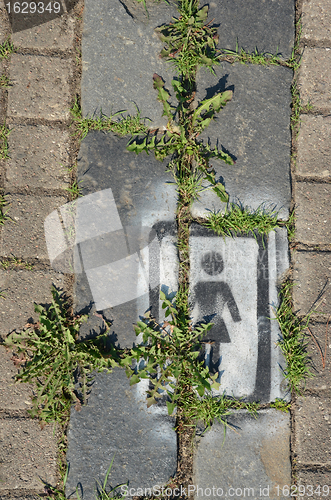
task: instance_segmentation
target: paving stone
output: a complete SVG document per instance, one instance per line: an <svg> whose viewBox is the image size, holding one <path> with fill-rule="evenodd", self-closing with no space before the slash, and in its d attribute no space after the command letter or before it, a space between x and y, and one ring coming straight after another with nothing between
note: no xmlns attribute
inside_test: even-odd
<svg viewBox="0 0 331 500"><path fill-rule="evenodd" d="M302 6L302 38L306 40L310 40L318 42L330 41L331 37L331 0L320 0L312 2L309 0L304 0Z"/></svg>
<svg viewBox="0 0 331 500"><path fill-rule="evenodd" d="M96 377L87 406L82 407L80 413L72 409L69 427L67 460L70 467L66 490L67 496L75 492L77 484L80 495L83 489L83 500L94 500L94 491L97 480L102 484L111 461L115 453L109 481L114 486L129 482L129 487L134 489L152 487L159 484L164 485L176 472L177 451L176 434L173 428L175 420L167 415L167 407L161 406L146 408L145 393L140 384L131 387L123 369L115 369L112 374L100 374Z"/></svg>
<svg viewBox="0 0 331 500"><path fill-rule="evenodd" d="M267 402L280 398L289 397L285 381L279 368L286 365L276 342L281 338L277 322L271 319L278 304L277 285L289 266L287 236L285 230L277 230L269 235L268 242L263 242L261 238L247 237L219 237L214 233L194 224L191 228L190 247L190 260L191 264L190 281L192 316L195 322L205 320L215 324L203 340L212 344L205 344L204 357L212 373L219 372L220 392L262 402Z"/></svg>
<svg viewBox="0 0 331 500"><path fill-rule="evenodd" d="M328 497L331 489L331 472L328 470L321 470L309 468L296 471L297 478L298 492L303 500L308 500L313 498ZM299 488L300 484L302 486ZM320 489L317 487L320 486Z"/></svg>
<svg viewBox="0 0 331 500"><path fill-rule="evenodd" d="M9 136L9 142L10 158L6 163L6 187L12 186L17 187L27 186L35 188L39 187L53 189L59 189L67 187L70 181L70 177L66 167L69 167L69 136L68 132L53 128L49 126L38 125L34 126L24 125L14 127Z"/></svg>
<svg viewBox="0 0 331 500"><path fill-rule="evenodd" d="M296 173L306 177L320 177L325 178L331 176L331 170L330 166L331 160L331 118L322 116L301 115L301 120L300 131L298 136L297 147L298 147L297 154Z"/></svg>
<svg viewBox="0 0 331 500"><path fill-rule="evenodd" d="M306 47L302 55L301 64L298 75L298 86L303 105L307 105L309 103L318 109L330 110L331 106L331 75L328 69L331 64L331 52L330 48L310 48Z"/></svg>
<svg viewBox="0 0 331 500"><path fill-rule="evenodd" d="M284 485L291 485L290 440L290 415L273 409L259 412L257 420L245 413L239 412L229 418L229 422L235 427L235 431L228 427L224 438L223 425L215 422L211 429L204 434L197 446L194 459L193 485L199 486L203 491L194 491L195 498L205 497L214 498L225 496L238 498L247 497L258 499L265 497L274 499L283 497L281 489ZM277 485L280 489L279 495ZM223 494L218 488L223 490Z"/></svg>
<svg viewBox="0 0 331 500"><path fill-rule="evenodd" d="M138 156L126 150L127 139L100 132L92 132L82 142L78 159L78 179L81 183L84 198L80 198L76 205L77 215L76 227L90 228L76 231L76 241L79 245L82 255L84 271L76 272L76 310L94 313L95 309L102 310L106 318L112 322L112 337L119 347L130 347L137 339L132 325L137 322L139 316L152 306L156 318L161 307L159 300L160 288L171 291L177 290L178 265L175 233L176 190L174 184L165 184L172 180L169 173L165 173L166 163L157 162L152 155L148 156L144 153ZM91 329L100 328L95 323L95 318L91 318ZM138 278L144 273L147 282ZM84 336L89 335L85 328L82 332ZM140 252L140 261L136 260Z"/></svg>
<svg viewBox="0 0 331 500"><path fill-rule="evenodd" d="M6 419L0 420L0 459L1 463L0 474L0 491L11 489L31 490L37 493L44 493L44 486L41 480L54 485L56 482L57 457L56 432L53 436L53 425L48 425L41 429L39 422L34 420Z"/></svg>
<svg viewBox="0 0 331 500"><path fill-rule="evenodd" d="M7 257L14 256L18 258L29 259L27 258L48 259L44 230L44 221L47 215L51 213L56 207L65 203L66 199L63 197L44 197L28 195L8 195L7 199L10 204L8 214L15 222L9 222L5 224L2 230L2 256Z"/></svg>
<svg viewBox="0 0 331 500"><path fill-rule="evenodd" d="M0 298L1 303L0 318L1 316L0 327L0 335L4 337L13 330L22 330L25 324L32 320L36 321L40 316L34 311L34 302L43 304L50 303L52 299L51 288L52 284L59 288L64 288L64 281L63 276L52 271L31 271L23 270L5 270L0 271L0 290L4 292L5 299Z"/></svg>
<svg viewBox="0 0 331 500"><path fill-rule="evenodd" d="M73 48L74 38L74 19L66 14L61 16L42 24L20 31L14 32L11 39L15 46L22 48L39 49L54 49L64 50Z"/></svg>
<svg viewBox="0 0 331 500"><path fill-rule="evenodd" d="M296 239L302 243L311 244L331 244L331 216L330 212L331 196L331 184L321 183L312 183L300 182L295 184L296 216Z"/></svg>
<svg viewBox="0 0 331 500"><path fill-rule="evenodd" d="M330 448L331 432L330 399L326 398L311 396L297 398L294 414L295 422L295 432L294 451L298 464L331 464L331 452Z"/></svg>
<svg viewBox="0 0 331 500"><path fill-rule="evenodd" d="M294 2L291 0L282 0L278 2L261 2L257 0L250 1L249 3L244 0L237 0L235 3L230 0L226 0L221 2L210 1L209 19L214 19L214 24L219 25L219 47L236 50L237 41L239 48L243 47L246 52L253 52L257 48L260 53L265 53L280 54L286 59L290 57L294 41Z"/></svg>
<svg viewBox="0 0 331 500"><path fill-rule="evenodd" d="M141 118L147 117L152 120L152 128L166 125L167 121L162 115L163 109L161 103L157 101L157 93L153 88L153 73L161 74L166 81L169 89L175 72L170 65L167 65L158 57L163 45L154 32L155 27L168 23L178 10L164 2L149 5L149 20L146 16L137 18L131 6L133 2L127 8L124 2L116 0L110 4L106 3L101 0L86 0L84 10L84 23L82 43L82 59L83 63L82 84L82 110L84 116L97 114L101 111L107 115L122 110L127 110L132 116L137 113L136 105L141 112Z"/></svg>
<svg viewBox="0 0 331 500"><path fill-rule="evenodd" d="M330 362L330 356L331 340L330 331L331 327L324 324L314 324L310 323L309 327L312 335L307 331L306 342L307 340L308 345L307 349L309 354L310 360L311 370L315 377L305 379L304 388L316 394L321 393L327 397L331 397L331 385ZM313 335L321 350L321 352L312 338ZM322 354L325 358L325 364L323 368Z"/></svg>
<svg viewBox="0 0 331 500"><path fill-rule="evenodd" d="M8 115L13 117L32 118L42 118L50 120L64 120L69 118L70 98L69 80L72 72L70 61L54 57L29 55L12 54L10 64L10 79L13 84L8 90Z"/></svg>
<svg viewBox="0 0 331 500"><path fill-rule="evenodd" d="M205 142L210 141L212 146L216 145L230 154L237 163L232 167L219 160L210 161L217 173L217 178L221 178L230 197L230 201L239 202L243 205L255 209L262 205L268 208L277 208L280 218L287 218L291 199L290 178L290 153L291 149L290 124L290 112L292 71L281 67L270 67L266 68L255 65L247 65L223 63L215 69L216 77L202 70L197 76L197 100L200 101L226 89L234 91L233 98L200 136ZM207 190L201 195L199 200L193 204L192 212L194 216L206 216L210 210L219 210L225 207L214 192Z"/></svg>
<svg viewBox="0 0 331 500"><path fill-rule="evenodd" d="M321 322L331 313L331 254L328 252L323 253L307 252L296 252L293 257L294 263L294 269L293 276L295 284L293 289L294 309L299 311L300 315L304 315L312 310L317 311L325 316L319 316Z"/></svg>
<svg viewBox="0 0 331 500"><path fill-rule="evenodd" d="M15 366L13 360L11 359L12 355L12 350L8 350L4 346L0 346L0 407L1 410L6 410L29 409L31 405L32 387L30 384L22 383L15 383L15 376L19 371L19 367Z"/></svg>

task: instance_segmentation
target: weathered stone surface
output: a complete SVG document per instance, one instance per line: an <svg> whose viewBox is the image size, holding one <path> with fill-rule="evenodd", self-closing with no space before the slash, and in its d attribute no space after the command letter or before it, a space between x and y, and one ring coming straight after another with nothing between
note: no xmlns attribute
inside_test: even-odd
<svg viewBox="0 0 331 500"><path fill-rule="evenodd" d="M301 115L301 121L300 130L297 143L297 154L296 173L306 177L317 177L327 178L331 177L331 170L330 166L331 160L331 118L328 116L321 116Z"/></svg>
<svg viewBox="0 0 331 500"><path fill-rule="evenodd" d="M148 488L158 484L163 485L175 474L177 453L176 434L173 428L175 419L168 416L166 407L161 406L146 408L145 394L146 384L130 386L124 370L116 369L111 375L103 374L97 375L88 404L79 412L72 410L68 435L69 443L67 458L70 468L66 489L66 495L74 494L77 485L79 493L84 492L83 500L94 500L94 492L97 480L102 484L113 456L114 460L108 482L113 486L129 482L129 488Z"/></svg>
<svg viewBox="0 0 331 500"><path fill-rule="evenodd" d="M300 96L304 105L309 103L318 109L329 110L331 109L331 75L329 71L329 68L331 64L331 50L328 48L310 48L306 47L302 55L301 64L298 75L298 87L300 91Z"/></svg>
<svg viewBox="0 0 331 500"><path fill-rule="evenodd" d="M161 117L163 110L161 103L157 101L157 93L153 88L153 73L157 73L163 76L169 89L175 72L170 65L167 65L158 57L163 45L154 32L155 27L170 21L177 11L173 5L168 5L164 2L149 4L149 20L146 16L135 18L131 8L132 2L126 7L125 2L115 1L110 4L101 1L90 0L85 2L84 15L84 27L82 45L83 72L82 77L82 108L84 116L97 114L101 111L107 115L122 110L126 110L132 115L137 113L136 105L141 113L141 117L151 119L150 127L154 128L166 125L167 119Z"/></svg>
<svg viewBox="0 0 331 500"><path fill-rule="evenodd" d="M74 19L64 13L62 16L39 25L20 31L13 33L12 38L14 45L21 48L40 49L53 49L65 50L73 47L74 37Z"/></svg>
<svg viewBox="0 0 331 500"><path fill-rule="evenodd" d="M0 422L0 460L1 464L0 471L0 490L16 489L31 490L37 493L44 493L44 485L41 480L54 485L56 484L57 453L56 436L53 435L53 426L49 425L41 429L39 422L35 420L3 419Z"/></svg>
<svg viewBox="0 0 331 500"><path fill-rule="evenodd" d="M304 0L302 6L302 38L313 41L319 42L330 41L331 37L331 0L320 0L316 1Z"/></svg>
<svg viewBox="0 0 331 500"><path fill-rule="evenodd" d="M326 183L312 183L300 182L295 184L296 216L296 239L302 243L311 244L331 244L331 215L330 211L331 199L331 185Z"/></svg>
<svg viewBox="0 0 331 500"><path fill-rule="evenodd" d="M69 118L70 98L69 80L72 72L71 68L70 61L54 57L29 55L12 54L10 64L10 79L13 85L8 90L8 115L13 117L34 118L42 118L50 120L63 120Z"/></svg>
<svg viewBox="0 0 331 500"><path fill-rule="evenodd" d="M49 126L48 127L41 125L34 126L24 125L14 127L9 136L10 159L6 162L6 187L38 187L56 189L67 187L70 181L69 174L66 169L69 165L69 133Z"/></svg>
<svg viewBox="0 0 331 500"><path fill-rule="evenodd" d="M122 347L129 347L137 340L132 326L147 309L152 306L155 316L159 315L159 293L161 287L169 287L170 291L176 290L178 269L175 241L175 227L176 193L174 184L167 184L171 179L170 174L165 173L166 164L156 161L152 155L148 156L144 153L138 156L126 150L127 139L96 132L88 134L81 145L78 164L78 176L85 198L81 198L78 203L92 203L91 207L82 216L86 221L81 227L93 227L93 240L91 231L78 237L85 271L76 275L76 310L103 310L106 318L112 322L112 339ZM151 290L137 280L136 265L129 259L140 252L140 261L143 265ZM103 206L108 206L107 212L93 215L96 205ZM93 205L91 196L95 194L100 198ZM84 336L88 334L85 327ZM126 265L123 269L121 262Z"/></svg>
<svg viewBox="0 0 331 500"><path fill-rule="evenodd" d="M50 303L52 298L51 291L52 282L56 287L63 288L64 286L63 276L54 272L38 271L21 270L0 270L0 290L4 292L5 299L0 298L1 307L0 312L0 335L4 337L13 330L21 330L26 323L37 320L39 316L34 310L34 302L43 304Z"/></svg>
<svg viewBox="0 0 331 500"><path fill-rule="evenodd" d="M308 500L314 498L313 493L318 497L322 496L327 497L331 489L331 473L329 470L323 469L305 468L296 472L298 489L300 496L303 500ZM320 486L320 489L317 487Z"/></svg>
<svg viewBox="0 0 331 500"><path fill-rule="evenodd" d="M287 237L285 229L270 233L268 241L263 241L259 236L256 240L253 235L231 238L218 237L215 233L195 225L191 227L190 248L190 260L191 264L190 279L192 314L194 321L210 321L215 324L205 337L205 341L213 344L205 344L205 359L213 373L219 372L220 391L236 397L245 397L262 402L268 402L289 395L279 366L285 366L280 350L276 346L280 333L277 322L269 319L274 317L274 309L278 305L277 284L289 265Z"/></svg>
<svg viewBox="0 0 331 500"><path fill-rule="evenodd" d="M0 3L0 43L4 42L9 33L9 24L7 20L7 15L5 7L3 0L1 0Z"/></svg>
<svg viewBox="0 0 331 500"><path fill-rule="evenodd" d="M331 430L330 399L312 396L298 397L296 401L296 406L294 414L295 422L295 430L294 451L298 464L331 464L331 452L330 448Z"/></svg>
<svg viewBox="0 0 331 500"><path fill-rule="evenodd" d="M290 415L274 410L259 411L257 420L245 413L239 412L229 418L229 422L234 426L234 430L228 427L224 438L223 424L216 423L202 436L195 453L194 464L193 485L198 485L203 491L194 491L195 498L205 497L218 498L222 493L216 489L222 488L224 496L232 496L236 498L249 497L255 499L266 497L273 499L284 498L281 491L278 493L277 485L281 489L283 485L291 485L290 441ZM211 495L207 488L213 489Z"/></svg>
<svg viewBox="0 0 331 500"><path fill-rule="evenodd" d="M253 52L257 48L259 53L265 53L280 54L286 59L290 57L294 41L294 15L295 13L293 0L282 0L278 2L261 2L258 0L248 2L244 0L237 0L235 3L230 0L226 0L221 2L214 1L210 2L209 19L214 19L214 24L219 25L219 47L234 50L238 41L239 50L242 46L246 52Z"/></svg>
<svg viewBox="0 0 331 500"><path fill-rule="evenodd" d="M306 331L307 335L306 339L308 344L307 348L308 350L310 360L311 370L314 375L314 377L306 379L303 387L316 394L322 392L324 396L331 397L331 385L330 362L330 347L331 349L330 333L331 327L326 324L314 324L310 323L309 327L310 331ZM318 344L319 348L317 347L316 343Z"/></svg>
<svg viewBox="0 0 331 500"><path fill-rule="evenodd" d="M44 197L25 195L8 195L7 199L10 205L8 215L14 220L5 224L2 230L2 244L1 255L7 257L14 256L18 258L29 258L48 259L44 230L44 221L47 215L58 206L64 204L66 201L64 197Z"/></svg>
<svg viewBox="0 0 331 500"><path fill-rule="evenodd" d="M29 409L31 405L32 386L30 384L22 383L15 383L15 376L19 371L18 367L14 365L12 358L12 351L7 349L3 346L0 346L0 407L1 410L6 410Z"/></svg>
<svg viewBox="0 0 331 500"><path fill-rule="evenodd" d="M295 284L293 289L294 307L302 315L307 314L309 311L314 310L326 316L318 316L322 322L331 312L331 254L328 252L323 253L309 252L296 252L293 257L294 263L294 271L293 276Z"/></svg>
<svg viewBox="0 0 331 500"><path fill-rule="evenodd" d="M247 65L223 63L215 69L216 76L201 70L197 78L197 100L200 101L224 90L233 90L233 98L200 136L205 141L209 140L212 146L218 145L231 155L236 162L234 166L230 166L217 159L210 162L217 171L217 178L223 179L226 190L230 196L230 201L238 201L243 205L255 209L263 204L269 208L277 208L280 218L288 218L291 195L290 184L290 152L291 148L290 123L290 112L292 71L281 67L263 67L255 65ZM194 203L192 210L193 216L206 216L209 210L221 210L225 206L213 191L207 190L201 196L199 201Z"/></svg>

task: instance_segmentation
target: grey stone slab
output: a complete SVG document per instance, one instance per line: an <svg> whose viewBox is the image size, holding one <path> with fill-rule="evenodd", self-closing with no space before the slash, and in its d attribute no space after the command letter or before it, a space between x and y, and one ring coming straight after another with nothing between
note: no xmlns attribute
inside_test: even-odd
<svg viewBox="0 0 331 500"><path fill-rule="evenodd" d="M324 179L331 177L331 170L330 166L331 160L331 118L322 116L302 115L300 129L297 142L297 154L296 173L305 177L320 177Z"/></svg>
<svg viewBox="0 0 331 500"><path fill-rule="evenodd" d="M263 67L255 65L247 65L223 63L216 70L216 77L202 70L198 75L196 100L200 101L226 89L233 90L233 98L200 136L204 141L210 141L212 146L217 144L231 155L236 162L232 167L219 160L214 159L210 162L217 172L217 177L222 179L231 201L238 202L254 210L261 205L279 210L279 218L287 218L291 199L290 170L291 137L290 130L290 115L292 71L282 67ZM193 216L205 216L209 210L223 210L224 205L213 191L206 190L192 207Z"/></svg>
<svg viewBox="0 0 331 500"><path fill-rule="evenodd" d="M149 4L149 18L135 17L131 5L127 7L124 2L117 0L109 2L89 0L85 2L84 13L84 23L82 45L82 59L83 63L82 84L82 108L84 116L97 114L101 111L107 115L122 110L127 110L130 115L137 113L136 105L141 112L141 116L151 119L150 127L155 128L165 126L167 121L161 117L163 109L161 103L157 102L157 93L153 88L153 73L159 73L166 81L169 88L175 72L158 57L163 46L154 32L155 27L170 21L177 11L173 5L168 5L164 2Z"/></svg>
<svg viewBox="0 0 331 500"><path fill-rule="evenodd" d="M35 420L13 418L13 419L0 419L0 459L1 463L0 472L0 491L13 490L25 490L29 493L44 493L44 485L41 479L50 484L55 485L57 481L57 429L52 425L48 425L41 429L39 422Z"/></svg>
<svg viewBox="0 0 331 500"><path fill-rule="evenodd" d="M331 4L330 0L320 0L316 2L312 2L308 0L304 0L302 6L302 38L310 41L323 42L331 40Z"/></svg>
<svg viewBox="0 0 331 500"><path fill-rule="evenodd" d="M8 115L13 117L32 118L38 118L50 120L65 120L69 118L70 114L69 110L71 103L71 97L69 85L69 81L72 76L72 70L70 61L54 57L30 55L12 54L10 62L10 78L12 85L8 90Z"/></svg>
<svg viewBox="0 0 331 500"><path fill-rule="evenodd" d="M19 371L19 367L14 365L12 358L12 351L4 348L6 347L0 345L0 410L14 410L21 409L25 410L30 408L32 404L31 400L32 392L32 387L30 384L22 383L15 383L15 376Z"/></svg>
<svg viewBox="0 0 331 500"><path fill-rule="evenodd" d="M295 421L295 428L294 451L296 460L298 464L331 464L331 452L329 444L331 437L330 399L324 397L309 396L305 397L297 397L294 415Z"/></svg>
<svg viewBox="0 0 331 500"><path fill-rule="evenodd" d="M12 38L14 45L21 48L34 49L53 49L64 50L73 48L74 38L74 19L66 14L64 14L60 17L56 16L56 18L44 23L18 31L13 33Z"/></svg>
<svg viewBox="0 0 331 500"><path fill-rule="evenodd" d="M4 298L0 298L1 309L0 310L0 335L3 337L14 330L21 331L26 324L37 320L39 316L34 309L34 302L38 304L50 303L52 299L51 288L53 283L57 288L64 289L64 276L53 271L30 271L23 269L17 270L0 270L0 290L3 292Z"/></svg>
<svg viewBox="0 0 331 500"><path fill-rule="evenodd" d="M304 315L312 311L318 312L319 321L327 320L328 315L331 314L331 256L330 252L325 252L321 253L315 252L295 252L293 259L294 263L293 274L295 285L293 289L294 308L300 315Z"/></svg>
<svg viewBox="0 0 331 500"><path fill-rule="evenodd" d="M72 243L80 250L75 255L74 267L76 271L75 292L76 310L88 312L102 311L107 319L112 322L111 337L120 347L129 347L137 340L132 326L150 306L158 318L160 311L159 291L162 287L169 291L175 291L177 287L178 265L177 258L175 217L177 194L169 172L165 173L166 163L157 162L152 155L148 156L144 153L138 156L126 150L127 139L100 132L88 134L81 145L78 162L78 178L81 183L83 197L72 205L75 215L75 236ZM51 228L46 238L51 262L53 266L66 247L58 213L54 211L49 218ZM60 207L61 218L65 220L68 214L65 207ZM91 319L91 329L99 328L95 323L96 319ZM90 335L86 325L82 336ZM100 328L105 328L101 320Z"/></svg>
<svg viewBox="0 0 331 500"><path fill-rule="evenodd" d="M49 126L37 125L35 126L25 125L14 127L9 136L9 141L10 158L6 164L6 188L10 187L27 187L34 188L39 187L53 189L60 189L68 186L70 181L69 173L66 169L69 165L69 133Z"/></svg>
<svg viewBox="0 0 331 500"><path fill-rule="evenodd" d="M244 0L237 0L234 2L230 0L223 1L214 1L210 2L209 18L214 20L214 24L219 26L219 47L234 50L236 50L237 40L239 48L243 48L248 52L254 52L256 47L260 53L266 53L279 54L286 59L290 57L294 41L294 30L295 2L292 0L270 1L262 2L258 0L251 0L248 2Z"/></svg>
<svg viewBox="0 0 331 500"><path fill-rule="evenodd" d="M327 110L328 112L331 108L331 75L329 69L331 62L331 52L330 48L312 48L306 47L302 55L301 65L298 74L298 86L303 105L307 105L308 103L316 109Z"/></svg>
<svg viewBox="0 0 331 500"><path fill-rule="evenodd" d="M314 183L300 182L295 184L295 194L296 206L295 210L296 216L296 231L295 236L297 241L308 244L327 244L331 245L331 217L330 213L331 195L331 185L326 183Z"/></svg>
<svg viewBox="0 0 331 500"><path fill-rule="evenodd" d="M217 422L201 438L194 456L194 463L193 484L197 490L190 492L197 498L203 497L216 498L223 496L238 498L248 497L253 499L268 498L272 499L285 498L282 492L282 486L291 484L290 437L290 415L272 409L258 412L257 420L245 413L238 413L228 418L234 429L227 427L225 438L223 426ZM197 491L198 485L203 491Z"/></svg>
<svg viewBox="0 0 331 500"><path fill-rule="evenodd" d="M287 235L285 229L279 229L269 234L268 240L262 241L261 237L245 236L224 238L194 224L191 228L190 247L190 296L193 321L209 321L215 324L205 337L205 352L201 354L213 373L219 372L218 380L221 384L219 391L235 397L245 397L251 400L267 402L280 398L290 398L281 370L286 364L276 343L280 338L280 332L277 321L273 319L278 303L277 286L289 266Z"/></svg>
<svg viewBox="0 0 331 500"><path fill-rule="evenodd" d="M83 500L93 500L96 481L102 483L113 456L114 460L108 483L113 487L128 482L128 488L150 488L156 485L163 485L175 474L177 465L177 453L176 434L173 428L175 420L167 415L167 409L163 406L152 407L147 410L144 392L145 386L137 385L130 387L124 370L116 369L110 375L100 374L96 377L87 406L82 407L80 413L72 409L69 427L67 461L71 465L65 491L68 497L75 492L77 486Z"/></svg>

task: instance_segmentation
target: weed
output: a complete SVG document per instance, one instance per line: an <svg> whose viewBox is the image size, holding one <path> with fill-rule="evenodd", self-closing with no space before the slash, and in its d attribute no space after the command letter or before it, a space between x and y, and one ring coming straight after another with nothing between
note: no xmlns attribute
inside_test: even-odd
<svg viewBox="0 0 331 500"><path fill-rule="evenodd" d="M33 409L28 412L33 416L38 416L42 421L49 422L58 419L58 415L67 410L71 403L75 402L77 407L86 402L88 387L92 371L109 371L116 363L117 354L112 347L109 353L105 350L106 340L106 334L100 335L94 339L82 342L78 341L78 334L81 323L86 320L86 316L76 317L70 317L63 295L62 295L54 287L52 291L53 299L51 305L47 308L40 305L35 305L35 311L39 313L39 320L34 327L20 333L13 332L5 339L5 346L14 348L16 358L26 362L20 373L16 376L17 380L23 382L36 382L36 394L33 399ZM76 381L79 377L81 388L81 394L76 386Z"/></svg>
<svg viewBox="0 0 331 500"><path fill-rule="evenodd" d="M1 127L0 125L0 159L5 159L9 158L8 151L8 137L11 131L6 125L5 121L4 123Z"/></svg>
<svg viewBox="0 0 331 500"><path fill-rule="evenodd" d="M24 268L29 271L33 269L33 265L31 263L22 261L23 260L16 258L14 255L12 258L6 259L1 260L0 263L3 269L5 270L9 268L12 269L19 267L20 268Z"/></svg>
<svg viewBox="0 0 331 500"><path fill-rule="evenodd" d="M295 71L299 69L301 62L301 57L299 53L300 39L301 41L302 31L302 22L301 17L298 22L296 24L296 35L294 47L293 47L290 58L286 61L287 66L291 68Z"/></svg>
<svg viewBox="0 0 331 500"><path fill-rule="evenodd" d="M68 191L71 197L71 200L74 200L81 196L82 196L81 191L82 188L78 185L83 181L78 181L74 180L71 186L70 186L64 189L67 191Z"/></svg>
<svg viewBox="0 0 331 500"><path fill-rule="evenodd" d="M226 236L232 236L236 233L253 234L255 237L255 233L267 235L279 225L277 219L278 213L275 211L267 211L260 207L256 211L251 211L247 208L234 204L228 204L224 212L211 212L206 221L201 224L211 229L219 235Z"/></svg>
<svg viewBox="0 0 331 500"><path fill-rule="evenodd" d="M4 74L3 73L0 77L0 88L8 88L10 85L10 81L8 77Z"/></svg>
<svg viewBox="0 0 331 500"><path fill-rule="evenodd" d="M217 28L212 28L205 24L208 16L208 5L198 8L199 0L182 0L179 4L179 11L180 15L179 19L173 18L173 22L155 29L161 41L166 44L160 55L174 64L176 71L186 80L193 81L198 66L203 66L208 68L213 71L212 66L219 64L216 53L216 46L218 42Z"/></svg>
<svg viewBox="0 0 331 500"><path fill-rule="evenodd" d="M304 331L308 326L311 313L307 315L302 319L298 318L293 311L293 306L291 294L292 284L288 282L283 285L280 294L280 304L275 314L277 320L281 329L282 337L278 343L284 355L287 365L283 375L287 380L290 389L295 391L301 394L301 384L308 377L314 376L308 365L307 343L305 339Z"/></svg>
<svg viewBox="0 0 331 500"><path fill-rule="evenodd" d="M73 106L70 110L73 118L73 122L76 127L76 134L81 140L84 139L90 130L98 130L111 131L121 136L140 133L146 133L148 129L141 121L140 111L137 108L137 115L133 116L124 116L125 111L120 111L113 114L109 117L101 113L100 117L95 119L93 118L82 118L82 114L78 99L77 98ZM113 118L120 116L122 118L117 121Z"/></svg>
<svg viewBox="0 0 331 500"><path fill-rule="evenodd" d="M284 400L280 398L276 398L276 400L275 401L270 403L270 408L274 408L280 411L287 413L289 412L291 404Z"/></svg>
<svg viewBox="0 0 331 500"><path fill-rule="evenodd" d="M157 403L157 398L166 393L170 399L167 403L169 415L172 414L189 380L189 386L197 391L200 396L204 395L205 391L210 391L214 388L218 389L219 385L216 381L218 374L210 375L208 367L203 367L203 362L198 361L200 340L212 326L211 322L207 324L202 323L193 327L187 320L186 316L176 307L175 296L168 297L161 291L160 296L163 302L162 307L165 311L165 321L160 325L151 317L149 311L145 316L144 320L138 322L135 327L136 335L142 335L143 343L131 349L131 354L122 361L126 368L127 375L130 379L130 385L137 383L144 378L150 378L154 388L148 391L147 407ZM132 361L136 360L136 367L131 369Z"/></svg>
<svg viewBox="0 0 331 500"><path fill-rule="evenodd" d="M9 56L11 54L17 51L17 50L14 46L10 41L10 40L9 36L1 45L0 43L0 59L7 59Z"/></svg>

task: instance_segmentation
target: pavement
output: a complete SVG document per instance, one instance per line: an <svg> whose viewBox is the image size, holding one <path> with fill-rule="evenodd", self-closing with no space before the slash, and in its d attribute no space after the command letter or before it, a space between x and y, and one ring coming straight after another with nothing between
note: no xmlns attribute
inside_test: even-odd
<svg viewBox="0 0 331 500"><path fill-rule="evenodd" d="M65 494L72 499L77 486L83 500L93 500L96 481L102 482L115 453L110 479L113 486L128 482L131 496L144 496L144 489L170 484L187 454L187 476L191 486L182 496L285 498L289 493L287 486L301 485L301 498L328 498L331 484L330 350L327 325L331 309L331 214L331 0L261 2L210 2L209 18L219 25L220 47L235 50L237 40L247 51L278 52L287 60L294 43L294 23L302 16L301 65L296 78L303 106L299 134L291 136L290 126L292 70L282 67L223 63L215 68L215 76L201 70L197 77L197 101L229 88L235 96L201 137L213 145L217 143L237 159L234 167L212 162L232 199L255 209L263 203L278 210L283 221L295 205L295 239L289 246L284 228L271 233L267 242L252 237L220 238L196 223L191 226L190 241L192 318L214 317L215 346L206 351L206 361L220 370L222 392L266 404L256 420L241 410L229 418L236 432L215 423L209 431L197 432L192 461L173 428L175 423L162 403L147 410L144 401L145 383L130 387L122 370L97 376L87 405L78 412L73 408L67 432L67 458L70 468ZM9 22L3 1L0 5L0 44L9 36L18 50L0 63L12 86L1 90L0 121L10 126L9 159L1 161L1 189L10 203L9 214L14 222L1 226L0 269L1 311L0 338L37 319L33 303L50 303L52 282L72 294L76 312L89 310L89 322L81 335L86 337L102 330L103 324L98 312L112 322L112 340L119 347L129 347L137 340L131 326L149 306L162 321L159 290L176 291L178 275L175 214L177 194L165 162L157 162L152 155L135 155L126 150L127 139L111 133L90 132L80 145L72 133L69 108L80 94L83 116L127 110L150 119L151 129L166 125L152 85L152 75L157 72L169 84L174 75L173 68L157 57L162 45L153 32L154 28L177 14L173 4L147 2L148 18L142 5L130 0L85 0L85 4L65 2L67 13L38 24L31 18L27 29ZM61 429L54 425L43 426L28 416L32 387L12 383L17 370L10 355L0 344L0 499L33 500L46 493L42 481L55 485L59 479ZM279 285L286 274L294 277L294 310L302 316L313 310L307 341L315 377L307 381L302 395L292 395L290 414L267 407L278 397L291 399L278 366L285 366L276 344L280 332L272 318ZM51 265L44 223L51 214L64 214L73 175L81 182L83 196L78 202L80 259L75 276ZM206 193L192 206L193 217L204 217L209 210L225 208L211 193Z"/></svg>

